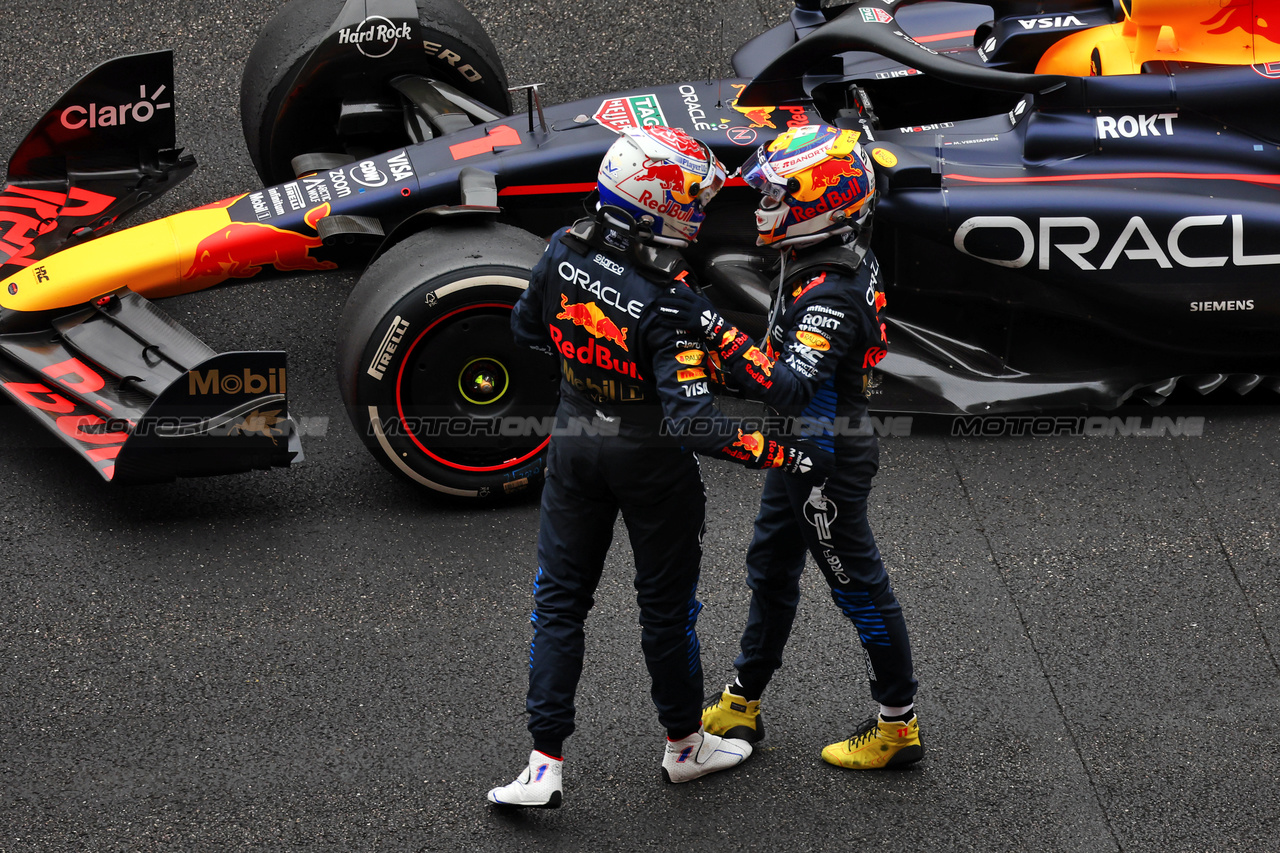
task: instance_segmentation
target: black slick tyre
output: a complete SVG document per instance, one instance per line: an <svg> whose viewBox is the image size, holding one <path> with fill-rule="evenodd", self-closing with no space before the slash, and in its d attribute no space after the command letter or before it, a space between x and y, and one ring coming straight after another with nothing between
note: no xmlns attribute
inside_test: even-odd
<svg viewBox="0 0 1280 853"><path fill-rule="evenodd" d="M339 332L339 386L351 422L370 452L398 476L439 493L464 498L494 498L526 494L542 482L546 464L547 426L556 406L559 371L556 359L516 345L510 333L510 310L526 288L530 272L545 248L544 240L503 223L472 223L461 225L443 224L409 236L377 259L362 276L345 306Z"/></svg>
<svg viewBox="0 0 1280 853"><path fill-rule="evenodd" d="M479 22L457 0L415 0L423 39L422 47L401 42L384 55L369 56L357 48L346 49L317 66L307 64L314 51L325 42L347 0L291 0L264 26L248 58L241 82L241 118L246 144L255 169L267 186L294 179L290 162L296 155L321 152L366 156L396 148L408 142L402 130L392 129L354 138L338 124L338 116L344 101L399 101L389 81L402 74L419 74L447 83L504 115L511 112L507 78L495 48ZM376 7L371 3L369 20L386 20L372 14Z"/></svg>

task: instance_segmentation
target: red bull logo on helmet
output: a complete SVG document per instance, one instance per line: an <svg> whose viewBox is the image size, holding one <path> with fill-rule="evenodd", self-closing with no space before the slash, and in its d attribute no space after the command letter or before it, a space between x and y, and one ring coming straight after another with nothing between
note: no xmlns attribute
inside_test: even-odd
<svg viewBox="0 0 1280 853"><path fill-rule="evenodd" d="M851 180L843 186L827 188L816 201L808 204L796 201L790 205L789 219L797 223L806 221L829 211L845 210L850 217L864 206L871 194L866 181L860 180Z"/></svg>
<svg viewBox="0 0 1280 853"><path fill-rule="evenodd" d="M821 194L820 190L839 185L845 178L860 178L865 172L855 160L843 158L833 158L817 164L808 170L806 174L808 186L808 190L815 193L814 198ZM800 191L793 193L795 197L804 200L806 182L802 177L801 182L802 186Z"/></svg>
<svg viewBox="0 0 1280 853"><path fill-rule="evenodd" d="M652 161L646 161L644 170L635 176L637 180L656 182L664 189L673 194L677 192L684 194L688 176L680 166L670 162Z"/></svg>
<svg viewBox="0 0 1280 853"><path fill-rule="evenodd" d="M675 199L670 192L664 192L665 198L659 198L648 190L643 190L636 201L642 206L653 212L666 216L681 222L691 223L699 223L706 217L694 200L684 205Z"/></svg>
<svg viewBox="0 0 1280 853"><path fill-rule="evenodd" d="M645 159L641 169L618 183L618 189L652 210L659 210L650 203L657 197L652 191L655 185L662 190L668 200L691 211L693 203L706 177L707 165L705 161L697 161L689 157L673 156L667 160ZM672 213L682 221L690 221L687 217ZM640 188L640 195L636 194L636 188ZM647 192L650 198L644 198Z"/></svg>

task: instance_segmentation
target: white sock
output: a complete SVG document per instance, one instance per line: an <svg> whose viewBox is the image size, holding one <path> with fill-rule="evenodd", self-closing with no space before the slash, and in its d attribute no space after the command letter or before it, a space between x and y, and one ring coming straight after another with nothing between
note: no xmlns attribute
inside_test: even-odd
<svg viewBox="0 0 1280 853"><path fill-rule="evenodd" d="M879 713L881 718L884 718L903 715L910 711L914 707L914 703L911 703L906 706L888 706L881 704Z"/></svg>

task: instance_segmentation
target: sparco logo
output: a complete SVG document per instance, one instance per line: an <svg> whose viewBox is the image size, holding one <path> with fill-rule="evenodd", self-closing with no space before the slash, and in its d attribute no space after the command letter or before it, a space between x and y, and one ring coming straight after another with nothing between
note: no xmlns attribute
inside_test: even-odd
<svg viewBox="0 0 1280 853"><path fill-rule="evenodd" d="M345 45L354 44L363 55L370 58L382 58L392 52L400 39L408 39L412 33L408 22L398 25L383 16L370 16L354 27L347 27L338 32L338 43Z"/></svg>
<svg viewBox="0 0 1280 853"><path fill-rule="evenodd" d="M150 121L157 111L171 108L171 101L158 101L168 88L164 85L158 85L154 93L147 95L147 84L140 84L139 89L139 99L136 103L74 105L64 108L60 115L60 123L68 129L77 130L86 126L93 128L117 126L124 126L130 122L143 123Z"/></svg>
<svg viewBox="0 0 1280 853"><path fill-rule="evenodd" d="M409 322L396 315L381 342L366 373L375 379L381 381L390 362L409 327Z"/></svg>
<svg viewBox="0 0 1280 853"><path fill-rule="evenodd" d="M270 368L266 375L255 373L247 368L240 372L232 373L223 373L218 370L194 371L189 373L189 394L193 395L286 393L286 369Z"/></svg>
<svg viewBox="0 0 1280 853"><path fill-rule="evenodd" d="M598 253L593 257L593 261L616 275L621 275L625 272L623 266L605 257Z"/></svg>

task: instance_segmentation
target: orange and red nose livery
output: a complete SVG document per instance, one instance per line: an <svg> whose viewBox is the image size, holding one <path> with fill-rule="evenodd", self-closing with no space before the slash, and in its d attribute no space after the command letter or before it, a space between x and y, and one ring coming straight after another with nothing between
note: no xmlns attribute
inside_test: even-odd
<svg viewBox="0 0 1280 853"><path fill-rule="evenodd" d="M24 312L38 312L78 305L126 285L132 290L151 299L202 290L231 278L253 276L269 265L281 271L334 269L337 264L313 258L309 253L323 244L319 237L266 225L232 221L228 208L242 197L236 197L134 227L59 251L0 282L0 308ZM307 212L305 225L314 231L316 223L329 212L327 203Z"/></svg>
<svg viewBox="0 0 1280 853"><path fill-rule="evenodd" d="M312 258L310 251L323 245L321 238L257 222L240 222L232 221L213 234L200 240L196 247L194 260L183 274L183 280L200 280L208 284L219 283L229 278L245 278L254 276L261 272L264 265L273 265L279 271L316 271L336 268L336 264ZM329 214L330 205L326 202L307 212L304 220L313 231L320 219Z"/></svg>

